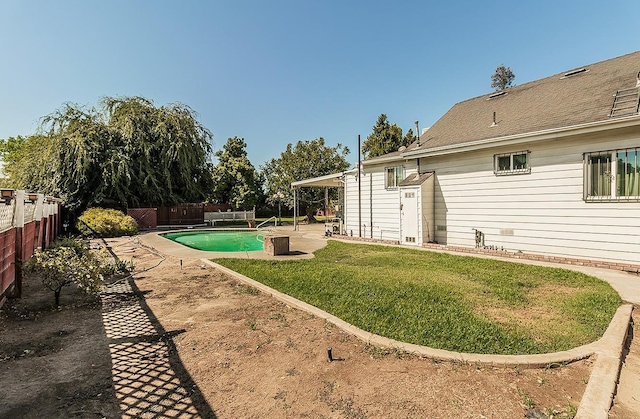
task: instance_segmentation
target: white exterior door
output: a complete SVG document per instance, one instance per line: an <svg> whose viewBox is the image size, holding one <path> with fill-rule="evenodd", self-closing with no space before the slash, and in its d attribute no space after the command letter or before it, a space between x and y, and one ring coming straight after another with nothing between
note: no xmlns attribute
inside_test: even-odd
<svg viewBox="0 0 640 419"><path fill-rule="evenodd" d="M401 232L400 243L404 245L420 245L421 240L420 237L418 210L419 188L402 188L400 191L401 212Z"/></svg>

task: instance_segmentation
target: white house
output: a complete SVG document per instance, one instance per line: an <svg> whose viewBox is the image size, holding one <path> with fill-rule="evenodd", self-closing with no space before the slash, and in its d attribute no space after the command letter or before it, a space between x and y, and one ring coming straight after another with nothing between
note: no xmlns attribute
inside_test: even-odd
<svg viewBox="0 0 640 419"><path fill-rule="evenodd" d="M407 148L362 162L360 180L356 169L339 175L344 189L344 234L419 246L431 242L449 246L472 247L482 246L500 250L640 265L640 117L639 113L640 51L457 103L414 143ZM305 187L305 180L293 185Z"/></svg>

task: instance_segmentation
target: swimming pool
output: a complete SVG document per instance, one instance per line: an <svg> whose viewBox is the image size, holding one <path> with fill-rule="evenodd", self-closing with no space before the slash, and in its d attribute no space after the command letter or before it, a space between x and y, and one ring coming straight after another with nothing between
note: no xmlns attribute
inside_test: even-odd
<svg viewBox="0 0 640 419"><path fill-rule="evenodd" d="M221 252L237 252L256 251L263 250L264 246L264 234L254 230L250 231L243 230L239 231L219 230L204 230L201 231L165 233L161 235L168 239L188 247L199 250Z"/></svg>

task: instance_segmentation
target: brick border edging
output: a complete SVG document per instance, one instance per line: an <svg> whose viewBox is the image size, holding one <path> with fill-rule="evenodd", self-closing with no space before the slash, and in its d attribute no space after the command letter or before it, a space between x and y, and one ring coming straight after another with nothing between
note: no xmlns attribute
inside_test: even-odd
<svg viewBox="0 0 640 419"><path fill-rule="evenodd" d="M397 348L413 353L431 358L481 364L533 368L549 367L555 364L570 363L602 352L608 348L607 342L612 341L617 342L621 327L623 324L625 336L632 308L632 304L622 304L617 310L605 333L598 341L565 351L545 354L521 355L496 355L461 353L401 342L365 331L338 318L318 308L267 286L261 283L207 259L201 259L201 261L235 278L268 294L290 306L303 310L332 323L344 331L353 335L366 343L391 348ZM624 345L624 337L620 343Z"/></svg>
<svg viewBox="0 0 640 419"><path fill-rule="evenodd" d="M503 250L498 250L447 245L431 243L423 243L420 248L463 253L472 254L478 254L512 259L529 260L580 266L617 270L636 274L640 275L640 265L620 262L586 259L556 256L541 254L518 252ZM362 238L344 235L335 235L335 239L354 241L359 242L395 245L400 245L399 240L380 240L369 238Z"/></svg>

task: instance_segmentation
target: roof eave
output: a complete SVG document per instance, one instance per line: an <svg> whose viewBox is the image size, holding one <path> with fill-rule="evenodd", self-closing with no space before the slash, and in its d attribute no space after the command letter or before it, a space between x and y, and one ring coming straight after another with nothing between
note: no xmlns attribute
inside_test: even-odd
<svg viewBox="0 0 640 419"><path fill-rule="evenodd" d="M476 141L452 145L408 151L403 153L400 159L427 157L484 149L497 146L512 145L530 142L542 141L570 136L581 135L619 128L625 128L640 124L640 115L637 114L629 116L571 126L501 137L497 137Z"/></svg>
<svg viewBox="0 0 640 419"><path fill-rule="evenodd" d="M382 164L390 162L394 162L400 160L404 160L403 154L400 155L396 154L396 155L385 157L384 156L378 157L372 160L363 160L362 162L363 166L369 166L378 164Z"/></svg>

